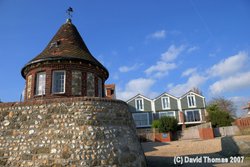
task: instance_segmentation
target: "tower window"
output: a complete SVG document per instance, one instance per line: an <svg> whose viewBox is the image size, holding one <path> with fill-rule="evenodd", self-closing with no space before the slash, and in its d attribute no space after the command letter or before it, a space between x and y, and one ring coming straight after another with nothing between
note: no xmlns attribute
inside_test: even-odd
<svg viewBox="0 0 250 167"><path fill-rule="evenodd" d="M53 76L52 91L54 93L65 93L65 82L66 78L65 80L66 76L65 71L55 71L53 72Z"/></svg>
<svg viewBox="0 0 250 167"><path fill-rule="evenodd" d="M71 90L72 88L71 92L72 90L72 95L81 95L82 93L82 75L81 71L72 71L72 84L71 82L72 87Z"/></svg>
<svg viewBox="0 0 250 167"><path fill-rule="evenodd" d="M102 79L98 77L98 97L102 97Z"/></svg>
<svg viewBox="0 0 250 167"><path fill-rule="evenodd" d="M36 95L44 95L45 93L46 74L45 72L39 72L41 73L37 73L36 78Z"/></svg>

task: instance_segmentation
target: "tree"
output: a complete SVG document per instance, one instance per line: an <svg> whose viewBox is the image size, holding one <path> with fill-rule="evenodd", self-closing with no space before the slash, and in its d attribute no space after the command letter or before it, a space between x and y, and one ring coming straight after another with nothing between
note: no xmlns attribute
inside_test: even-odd
<svg viewBox="0 0 250 167"><path fill-rule="evenodd" d="M209 104L207 108L208 114L208 119L211 123L213 127L220 127L227 126L231 126L231 121L232 123L233 119L229 113L222 110L221 110L220 106L219 106L216 104L210 104L210 106Z"/></svg>
<svg viewBox="0 0 250 167"><path fill-rule="evenodd" d="M215 104L219 107L220 111L223 111L228 113L233 117L237 116L236 115L236 108L234 102L228 99L226 99L223 97L216 97L212 99L209 103L209 105L213 105Z"/></svg>
<svg viewBox="0 0 250 167"><path fill-rule="evenodd" d="M159 132L161 133L172 132L177 131L178 123L178 122L174 117L170 117L164 116L165 117L161 117L159 120Z"/></svg>
<svg viewBox="0 0 250 167"><path fill-rule="evenodd" d="M202 95L202 92L198 87L194 87L190 90L197 94Z"/></svg>

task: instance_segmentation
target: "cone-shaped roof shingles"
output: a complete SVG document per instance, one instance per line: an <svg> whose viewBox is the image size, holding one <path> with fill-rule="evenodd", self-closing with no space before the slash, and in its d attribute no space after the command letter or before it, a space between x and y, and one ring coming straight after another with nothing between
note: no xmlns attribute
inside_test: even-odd
<svg viewBox="0 0 250 167"><path fill-rule="evenodd" d="M107 72L107 76L108 76L108 72L106 68L97 60L94 58L88 49L83 40L81 36L75 26L69 21L66 22L68 23L63 24L55 35L44 50L27 64L26 64L22 70L22 76L25 77L24 74L24 69L29 65L39 62L51 60L70 59L75 60L73 59L83 60L91 63L98 66Z"/></svg>

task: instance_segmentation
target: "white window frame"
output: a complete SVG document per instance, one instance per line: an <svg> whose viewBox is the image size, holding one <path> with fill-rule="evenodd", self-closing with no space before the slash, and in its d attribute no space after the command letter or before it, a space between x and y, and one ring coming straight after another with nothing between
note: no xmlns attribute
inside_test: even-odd
<svg viewBox="0 0 250 167"><path fill-rule="evenodd" d="M64 70L55 70L54 72L53 70L52 79L52 93L55 94L64 94L65 93L66 83L66 71ZM54 76L56 72L63 72L64 74L64 82L63 85L64 83L63 87L64 85L63 90L62 92L55 92L54 89L54 85L55 87L54 83L55 85L54 80Z"/></svg>
<svg viewBox="0 0 250 167"><path fill-rule="evenodd" d="M190 112L198 111L199 112L200 120L201 121L188 121L185 119L184 118L185 122L186 123L190 123L188 124L194 123L198 123L202 122L201 110L199 109L196 109L192 110L187 110L183 111L185 112L185 118L187 118L187 113Z"/></svg>
<svg viewBox="0 0 250 167"><path fill-rule="evenodd" d="M40 95L45 95L46 83L46 72L38 72L36 75L36 86L35 95L39 96ZM39 76L42 75L44 75L44 80L39 80ZM41 86L41 90L40 91L39 86Z"/></svg>
<svg viewBox="0 0 250 167"><path fill-rule="evenodd" d="M196 100L195 95L187 95L187 99L188 107L191 108L195 108L196 106ZM191 98L193 99L193 103L192 105L192 101L189 101L190 97ZM191 105L190 106L190 104L191 104Z"/></svg>
<svg viewBox="0 0 250 167"><path fill-rule="evenodd" d="M176 112L174 111L162 111L160 112L159 113L159 118L164 117L162 115L165 113L171 113L169 112L173 113L173 117L176 118ZM171 116L170 115L170 117L171 117Z"/></svg>
<svg viewBox="0 0 250 167"><path fill-rule="evenodd" d="M162 107L163 110L170 109L170 98L165 96L166 97L161 97L161 101ZM167 100L166 99L167 104L165 106L167 107L164 107L164 101L166 98Z"/></svg>
<svg viewBox="0 0 250 167"><path fill-rule="evenodd" d="M135 102L136 111L144 111L144 99L142 98L137 98L136 97ZM142 105L141 103L142 108L139 108L137 105L137 101L141 101L140 100L142 101Z"/></svg>
<svg viewBox="0 0 250 167"><path fill-rule="evenodd" d="M149 121L149 113L147 112L143 113L132 113L133 119L136 125L136 127L146 127L150 126ZM136 115L147 115L147 124L145 125L137 125L134 117Z"/></svg>

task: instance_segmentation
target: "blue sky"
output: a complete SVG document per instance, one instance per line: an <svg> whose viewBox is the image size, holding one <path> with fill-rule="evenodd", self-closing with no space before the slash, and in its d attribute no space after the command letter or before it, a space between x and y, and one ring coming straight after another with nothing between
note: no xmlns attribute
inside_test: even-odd
<svg viewBox="0 0 250 167"><path fill-rule="evenodd" d="M111 0L102 1L98 0L56 0L52 1L46 0L41 1L27 0L0 0L0 13L1 17L0 26L1 33L0 48L0 74L1 78L0 85L0 97L3 102L19 101L25 83L20 73L21 68L30 60L42 51L61 25L65 23L67 16L65 11L70 5L74 10L73 21L88 47L93 55L106 66L110 73L110 77L105 83L115 83L117 87L117 97L121 99L126 100L138 93L153 98L162 93L167 92L176 96L180 96L194 87L199 87L208 101L214 97L222 96L234 100L239 107L250 101L250 39L250 2L246 0L201 0L160 0L156 1L150 0L126 0L121 1Z"/></svg>

